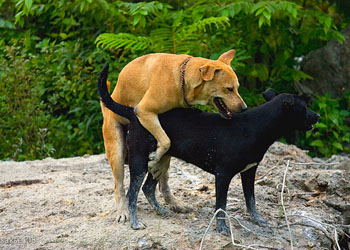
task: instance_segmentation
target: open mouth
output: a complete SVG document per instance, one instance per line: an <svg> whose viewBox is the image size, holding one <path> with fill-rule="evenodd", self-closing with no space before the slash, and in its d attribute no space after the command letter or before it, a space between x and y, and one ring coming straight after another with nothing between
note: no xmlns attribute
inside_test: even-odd
<svg viewBox="0 0 350 250"><path fill-rule="evenodd" d="M308 131L313 129L313 125L311 124L305 124L305 130Z"/></svg>
<svg viewBox="0 0 350 250"><path fill-rule="evenodd" d="M312 123L308 122L305 122L304 125L304 130L307 131L311 130L315 127L312 126L317 122L310 122Z"/></svg>
<svg viewBox="0 0 350 250"><path fill-rule="evenodd" d="M227 107L222 99L223 98L217 97L215 97L214 100L215 105L219 111L220 114L223 118L230 119L232 118L232 113Z"/></svg>
<svg viewBox="0 0 350 250"><path fill-rule="evenodd" d="M313 125L317 123L319 121L320 115L317 114L313 116L312 119L308 119L308 120L304 122L304 126L306 131L312 130L314 128Z"/></svg>

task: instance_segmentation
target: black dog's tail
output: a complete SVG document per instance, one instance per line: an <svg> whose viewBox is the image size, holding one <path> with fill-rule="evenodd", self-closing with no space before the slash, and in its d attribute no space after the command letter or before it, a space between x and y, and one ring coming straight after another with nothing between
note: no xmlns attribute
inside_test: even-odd
<svg viewBox="0 0 350 250"><path fill-rule="evenodd" d="M107 84L106 85L108 74L109 66L108 62L100 74L98 81L98 91L102 101L106 107L115 113L126 118L130 120L132 120L136 118L136 116L134 112L134 108L122 105L114 101L111 97L108 91Z"/></svg>

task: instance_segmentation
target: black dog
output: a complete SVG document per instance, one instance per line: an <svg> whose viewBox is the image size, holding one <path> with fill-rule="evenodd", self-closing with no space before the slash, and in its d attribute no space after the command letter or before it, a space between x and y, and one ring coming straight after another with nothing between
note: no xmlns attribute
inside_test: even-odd
<svg viewBox="0 0 350 250"><path fill-rule="evenodd" d="M216 201L216 209L220 208L225 210L226 206L228 188L231 180L237 173L241 174L242 183L247 209L255 223L262 225L268 224L257 212L255 206L254 185L256 169L268 148L274 141L296 129L303 130L310 130L319 119L319 115L307 108L306 103L297 96L290 94L278 94L270 88L263 93L266 103L251 110L238 114L233 114L232 119L228 120L223 119L217 114L206 113L195 109L175 109L160 115L159 118L162 126L171 140L171 147L167 154L176 157L193 164L210 173L215 175ZM138 220L136 213L136 206L139 189L147 172L148 155L156 149L156 141L151 135L139 122L134 112L134 108L121 105L112 100L106 87L106 83L108 72L108 64L101 73L98 84L99 93L105 106L114 112L130 120L129 131L127 138L130 174L130 185L128 193L131 227L136 230L144 226ZM149 173L147 179L142 189L150 204L160 213L165 212L159 205L155 197L155 190L157 182ZM229 229L222 217L222 212L217 215L216 228L218 232L229 233Z"/></svg>

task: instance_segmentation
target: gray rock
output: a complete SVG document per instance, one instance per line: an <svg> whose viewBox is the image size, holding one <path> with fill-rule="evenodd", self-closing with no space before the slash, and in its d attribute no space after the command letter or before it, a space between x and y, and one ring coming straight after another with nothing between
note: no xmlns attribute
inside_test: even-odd
<svg viewBox="0 0 350 250"><path fill-rule="evenodd" d="M346 38L346 40L341 44L334 39L328 42L326 46L313 51L306 55L301 65L303 71L314 78L311 80L307 80L300 84L297 89L304 94L309 94L310 91L316 94L323 95L329 92L333 98L336 97L342 97L346 91L350 91L350 29L349 27L341 31Z"/></svg>

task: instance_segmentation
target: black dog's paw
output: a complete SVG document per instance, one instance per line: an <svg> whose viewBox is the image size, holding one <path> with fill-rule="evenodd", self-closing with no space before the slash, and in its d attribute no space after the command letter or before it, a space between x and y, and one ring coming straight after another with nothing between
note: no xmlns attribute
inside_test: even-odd
<svg viewBox="0 0 350 250"><path fill-rule="evenodd" d="M156 209L156 213L161 216L164 217L169 216L170 212L166 209L162 207L157 207Z"/></svg>
<svg viewBox="0 0 350 250"><path fill-rule="evenodd" d="M134 230L141 230L146 228L146 225L143 223L137 220L133 220L132 222L131 220L131 228Z"/></svg>
<svg viewBox="0 0 350 250"><path fill-rule="evenodd" d="M252 217L253 222L258 225L263 227L267 227L271 225L265 220L257 213L251 215Z"/></svg>
<svg viewBox="0 0 350 250"><path fill-rule="evenodd" d="M230 234L230 229L226 224L225 222L219 223L217 221L216 230L217 232L227 236L231 235Z"/></svg>

